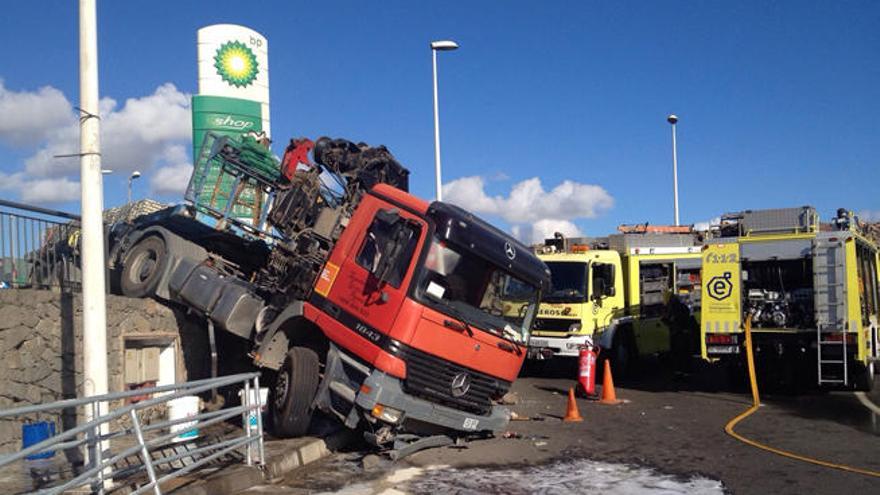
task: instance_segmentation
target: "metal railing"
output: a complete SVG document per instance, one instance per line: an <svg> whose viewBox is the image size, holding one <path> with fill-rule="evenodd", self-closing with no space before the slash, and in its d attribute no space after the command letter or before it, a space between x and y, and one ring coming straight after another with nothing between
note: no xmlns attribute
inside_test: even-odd
<svg viewBox="0 0 880 495"><path fill-rule="evenodd" d="M0 199L0 288L48 288L52 287L71 288L79 287L81 280L79 245L80 217L69 213L32 206Z"/></svg>
<svg viewBox="0 0 880 495"><path fill-rule="evenodd" d="M0 411L0 418L29 417L49 411L60 411L81 407L90 408L97 419L67 430L13 454L0 456L0 469L41 453L87 448L89 462L79 472L66 479L59 479L51 486L38 487L37 494L55 494L82 487L89 487L94 492L102 494L115 485L131 485L134 494L150 491L161 495L162 484L236 452L242 453L246 465L264 465L263 428L261 413L259 373L254 372L163 386L67 400ZM243 389L241 405L224 409L202 412L185 418L144 424L138 413L180 397L195 395L217 388L238 386ZM242 434L235 436L227 433L216 437L199 438L194 447L165 454L175 437L224 423L240 415L242 423ZM147 395L158 396L118 408L98 417L99 404ZM134 466L125 460L140 456L140 464ZM123 420L131 425L120 425ZM110 445L109 450L99 447ZM173 426L179 427L166 433ZM120 446L114 450L114 442Z"/></svg>

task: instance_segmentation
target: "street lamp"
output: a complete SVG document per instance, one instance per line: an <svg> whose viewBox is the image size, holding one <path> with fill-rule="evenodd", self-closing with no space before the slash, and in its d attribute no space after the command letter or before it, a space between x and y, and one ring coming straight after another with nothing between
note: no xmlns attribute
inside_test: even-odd
<svg viewBox="0 0 880 495"><path fill-rule="evenodd" d="M128 180L128 203L130 204L132 201L132 184L134 180L140 178L142 174L138 171L136 170L131 173L131 174Z"/></svg>
<svg viewBox="0 0 880 495"><path fill-rule="evenodd" d="M456 42L449 40L434 41L430 45L432 50L433 66L434 126L435 152L436 200L442 202L441 179L440 141L439 132L438 86L437 67L437 51L451 51L456 49L460 46Z"/></svg>
<svg viewBox="0 0 880 495"><path fill-rule="evenodd" d="M675 225L679 227L679 207L678 190L677 167L677 155L676 132L676 125L678 121L678 117L674 114L670 114L667 118L667 121L671 124L672 130L672 146L673 168L674 204L674 217Z"/></svg>

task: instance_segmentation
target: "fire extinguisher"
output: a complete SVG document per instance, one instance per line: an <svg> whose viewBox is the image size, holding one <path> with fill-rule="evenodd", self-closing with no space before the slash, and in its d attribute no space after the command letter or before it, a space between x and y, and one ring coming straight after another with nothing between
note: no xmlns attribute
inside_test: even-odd
<svg viewBox="0 0 880 495"><path fill-rule="evenodd" d="M581 390L588 398L597 397L596 388L596 368L598 353L594 346L591 338L587 337L585 344L580 347L578 359L579 368L578 381Z"/></svg>

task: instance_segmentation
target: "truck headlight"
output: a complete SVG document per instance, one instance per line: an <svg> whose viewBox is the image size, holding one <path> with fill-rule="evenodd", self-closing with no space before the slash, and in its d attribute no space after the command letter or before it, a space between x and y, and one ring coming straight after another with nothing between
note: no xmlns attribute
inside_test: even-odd
<svg viewBox="0 0 880 495"><path fill-rule="evenodd" d="M401 419L403 414L402 411L380 404L378 404L372 409L371 414L375 417L383 421L393 424L397 424Z"/></svg>

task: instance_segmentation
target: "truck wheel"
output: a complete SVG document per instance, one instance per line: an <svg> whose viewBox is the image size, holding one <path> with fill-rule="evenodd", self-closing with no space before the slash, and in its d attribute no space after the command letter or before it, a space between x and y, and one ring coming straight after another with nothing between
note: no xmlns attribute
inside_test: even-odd
<svg viewBox="0 0 880 495"><path fill-rule="evenodd" d="M158 284L167 262L167 252L164 240L157 236L150 236L136 244L126 257L120 278L121 291L125 296L141 298L152 296L155 292Z"/></svg>
<svg viewBox="0 0 880 495"><path fill-rule="evenodd" d="M273 392L273 399L271 404L273 426L276 435L283 437L291 437L300 436L306 433L310 424L312 413L312 403L319 383L319 360L315 351L309 348L293 346L289 351L282 367L278 372Z"/></svg>
<svg viewBox="0 0 880 495"><path fill-rule="evenodd" d="M615 333L612 343L612 350L610 354L612 373L615 378L622 380L628 378L632 372L634 354L635 352L631 336L627 331L619 331Z"/></svg>
<svg viewBox="0 0 880 495"><path fill-rule="evenodd" d="M855 386L856 390L868 392L873 390L875 379L875 361L871 361L866 365L856 364L856 369Z"/></svg>

